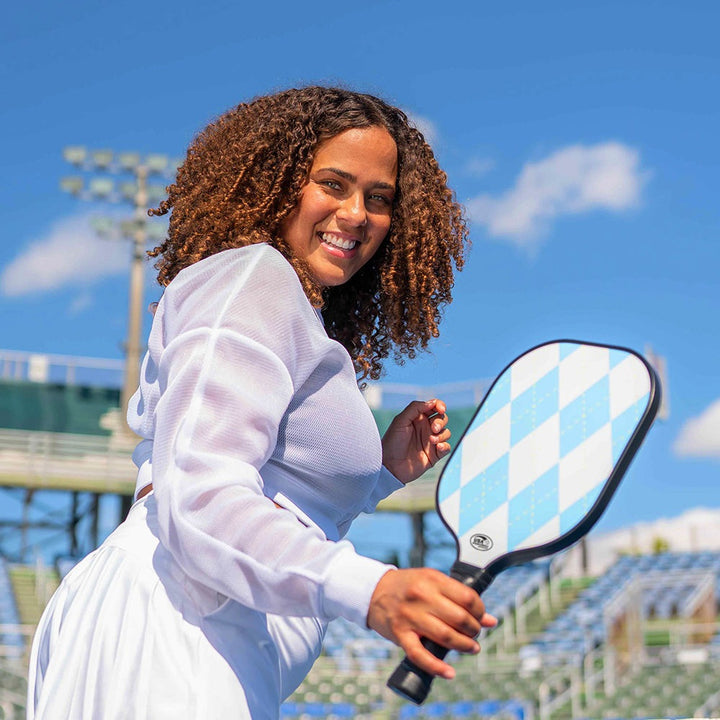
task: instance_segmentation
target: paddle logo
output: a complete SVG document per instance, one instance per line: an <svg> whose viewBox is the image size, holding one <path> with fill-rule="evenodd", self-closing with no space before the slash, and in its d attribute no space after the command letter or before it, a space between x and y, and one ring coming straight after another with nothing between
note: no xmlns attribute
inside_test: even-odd
<svg viewBox="0 0 720 720"><path fill-rule="evenodd" d="M493 542L491 538L486 535L480 533L476 533L470 537L469 541L472 547L477 550L482 551L486 551L490 550L493 546Z"/></svg>

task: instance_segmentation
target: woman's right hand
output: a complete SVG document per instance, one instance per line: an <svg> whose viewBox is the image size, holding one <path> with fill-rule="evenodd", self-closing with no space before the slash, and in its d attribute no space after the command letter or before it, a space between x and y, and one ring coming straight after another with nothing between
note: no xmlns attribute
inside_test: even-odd
<svg viewBox="0 0 720 720"><path fill-rule="evenodd" d="M475 654L481 650L475 638L482 627L495 627L497 619L486 613L484 603L475 591L441 572L430 568L410 569L390 570L381 577L371 598L367 621L369 627L401 647L413 663L430 674L450 678L455 676L453 667L437 658L421 644L421 638L427 638L449 649Z"/></svg>

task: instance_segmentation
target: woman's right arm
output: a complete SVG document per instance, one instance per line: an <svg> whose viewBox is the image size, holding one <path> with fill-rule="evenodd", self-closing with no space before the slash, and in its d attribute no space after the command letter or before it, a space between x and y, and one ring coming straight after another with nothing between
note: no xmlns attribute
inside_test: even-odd
<svg viewBox="0 0 720 720"><path fill-rule="evenodd" d="M231 262L218 256L180 275L168 288L158 311L150 341L150 354L157 358L159 397L156 408L152 458L152 478L157 504L160 539L184 571L202 584L257 610L288 615L313 615L326 620L341 616L364 625L372 592L389 566L357 554L349 541L329 542L318 528L303 526L292 513L278 508L264 494L260 470L273 453L283 417L296 389L312 371L312 346L318 339L307 328L323 332L292 268L274 249L258 248L249 253L230 254L246 262Z"/></svg>

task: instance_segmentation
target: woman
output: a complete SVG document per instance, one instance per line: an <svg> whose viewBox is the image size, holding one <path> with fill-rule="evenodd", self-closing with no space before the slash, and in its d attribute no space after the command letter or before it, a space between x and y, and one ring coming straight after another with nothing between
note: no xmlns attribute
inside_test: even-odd
<svg viewBox="0 0 720 720"><path fill-rule="evenodd" d="M395 419L382 442L356 380L379 377L383 358L410 356L437 334L440 306L449 301L454 267L462 265L467 228L428 146L403 113L374 97L334 88L310 87L258 98L223 115L197 137L156 215L172 211L168 239L153 251L165 291L156 311L138 389L128 412L129 425L142 439L133 456L138 468L137 499L126 521L67 577L46 610L33 643L28 708L29 718L278 718L280 703L297 687L319 653L326 622L339 616L370 627L401 646L412 660L429 672L452 678L452 668L425 651L419 639L426 636L460 652L478 652L476 633L495 623L474 591L431 569L399 570L357 554L343 537L353 519L406 482L412 481L449 451L447 419L442 401L414 402Z"/></svg>

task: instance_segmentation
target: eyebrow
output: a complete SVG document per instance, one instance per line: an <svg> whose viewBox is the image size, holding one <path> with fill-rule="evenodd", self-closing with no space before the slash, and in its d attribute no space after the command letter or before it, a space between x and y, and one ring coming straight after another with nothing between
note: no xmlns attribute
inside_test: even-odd
<svg viewBox="0 0 720 720"><path fill-rule="evenodd" d="M324 168L319 168L319 171L331 172L351 182L357 182L357 177L349 172L333 167L326 167ZM381 181L376 181L373 185L377 188L390 190L394 192L396 189L394 185Z"/></svg>

